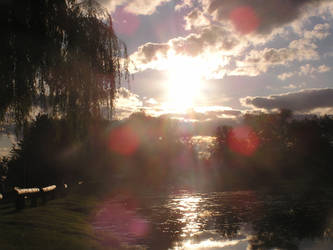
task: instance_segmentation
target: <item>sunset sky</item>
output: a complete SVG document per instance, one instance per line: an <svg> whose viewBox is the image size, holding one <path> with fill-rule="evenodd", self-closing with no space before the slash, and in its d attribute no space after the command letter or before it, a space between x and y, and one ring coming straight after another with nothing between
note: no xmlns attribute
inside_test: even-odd
<svg viewBox="0 0 333 250"><path fill-rule="evenodd" d="M169 0L98 0L110 13L117 36L126 43L130 60L130 71L133 78L130 83L124 82L118 92L116 104L116 119L127 118L132 112L145 111L148 115L158 116L163 115L186 122L204 134L213 133L217 125L234 123L246 112L259 111L273 111L279 108L289 108L296 114L333 114L333 1L328 0ZM14 137L8 138L4 135L0 137L0 155L8 153Z"/></svg>
<svg viewBox="0 0 333 250"><path fill-rule="evenodd" d="M328 0L232 0L119 0L115 1L99 0L110 11L117 36L126 43L131 61L130 70L134 78L129 85L125 83L119 92L117 104L118 110L117 115L120 120L133 112L142 110L152 115L170 114L171 117L193 121L207 121L217 119L235 118L243 112L261 109L269 111L278 108L290 108L296 113L333 114L333 84L332 80L333 52L333 2Z"/></svg>

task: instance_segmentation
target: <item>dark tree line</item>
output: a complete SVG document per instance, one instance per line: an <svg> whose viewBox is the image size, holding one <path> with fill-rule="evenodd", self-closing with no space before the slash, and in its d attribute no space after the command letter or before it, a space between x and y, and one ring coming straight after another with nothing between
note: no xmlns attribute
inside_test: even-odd
<svg viewBox="0 0 333 250"><path fill-rule="evenodd" d="M333 172L331 156L333 152L333 119L327 116L302 119L295 119L290 111L283 109L280 113L262 114L255 115L251 114L245 115L242 123L239 127L243 128L247 128L247 132L238 139L239 146L244 148L249 147L253 144L253 139L251 139L251 134L256 137L257 144L250 155L245 155L236 148L232 146L233 137L233 133L237 132L237 127L232 127L222 126L217 129L215 145L213 146L211 160L218 168L222 179L229 185L261 186L272 185L283 182L325 183L329 184Z"/></svg>
<svg viewBox="0 0 333 250"><path fill-rule="evenodd" d="M333 120L329 117L305 119L294 119L290 113L283 111L282 113L251 115L245 115L242 124L234 127L221 126L217 129L216 140L211 150L211 158L207 161L201 161L188 136L183 134L180 124L172 119L148 116L143 113L137 113L122 121L91 120L84 138L77 139L72 131L72 124L67 119L57 119L41 114L24 130L23 138L17 146L13 148L10 159L6 159L5 165L11 185L27 186L42 185L83 180L93 180L103 183L120 182L130 188L146 188L150 189L189 185L198 188L204 187L232 189L267 187L272 188L282 184L291 184L297 186L331 185L332 167L332 158Z"/></svg>
<svg viewBox="0 0 333 250"><path fill-rule="evenodd" d="M8 170L8 179L11 186L21 186L28 187L77 182L81 180L97 182L102 184L119 183L130 188L151 190L157 188L164 189L171 185L175 185L188 177L188 170L193 168L198 163L194 149L182 141L182 137L178 133L179 129L177 122L162 117L158 118L148 116L143 113L136 113L123 121L91 120L84 138L77 139L72 132L71 123L65 119L57 119L44 115L40 115L28 126L24 129L23 138L12 150L10 156L5 165Z"/></svg>

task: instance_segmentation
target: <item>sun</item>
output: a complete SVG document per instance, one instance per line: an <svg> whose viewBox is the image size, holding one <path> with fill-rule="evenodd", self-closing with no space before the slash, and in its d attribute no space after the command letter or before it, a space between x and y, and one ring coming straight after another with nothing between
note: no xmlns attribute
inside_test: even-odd
<svg viewBox="0 0 333 250"><path fill-rule="evenodd" d="M185 112L189 109L193 109L196 104L200 98L203 82L203 73L202 69L203 65L199 65L201 64L193 58L180 56L177 56L169 58L168 63L168 79L166 85L166 98L167 100L165 104L166 108L175 112Z"/></svg>

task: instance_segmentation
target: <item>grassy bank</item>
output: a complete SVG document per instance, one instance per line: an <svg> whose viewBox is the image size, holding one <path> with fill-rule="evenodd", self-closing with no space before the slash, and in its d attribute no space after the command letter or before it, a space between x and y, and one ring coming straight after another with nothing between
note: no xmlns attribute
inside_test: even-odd
<svg viewBox="0 0 333 250"><path fill-rule="evenodd" d="M122 248L119 246L113 248L109 246L103 246L101 236L96 235L91 225L90 220L98 201L97 197L91 194L87 194L86 190L81 188L72 191L65 197L50 201L45 205L34 208L28 208L21 211L16 211L13 204L6 204L0 205L0 249L13 250L34 250L38 249L49 250L68 249L93 250L116 249Z"/></svg>

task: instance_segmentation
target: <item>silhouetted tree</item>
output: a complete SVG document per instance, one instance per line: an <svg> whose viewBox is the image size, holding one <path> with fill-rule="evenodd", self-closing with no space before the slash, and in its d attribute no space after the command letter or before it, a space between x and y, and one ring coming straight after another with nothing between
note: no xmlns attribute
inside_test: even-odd
<svg viewBox="0 0 333 250"><path fill-rule="evenodd" d="M42 185L55 184L61 176L61 166L58 165L57 157L61 157L59 154L62 146L60 131L57 127L58 126L57 121L51 119L45 115L39 115L33 123L27 128L25 130L23 134L23 138L12 151L12 157L8 164L9 166L9 177L13 185L25 186L29 187L37 185Z"/></svg>
<svg viewBox="0 0 333 250"><path fill-rule="evenodd" d="M8 171L8 164L9 158L4 156L5 157L0 158L0 177L2 176L6 176Z"/></svg>
<svg viewBox="0 0 333 250"><path fill-rule="evenodd" d="M0 122L7 121L14 121L19 126L23 125L39 108L52 115L70 118L74 126L78 129L85 125L85 121L100 114L101 105L112 108L117 83L123 75L127 75L126 48L117 38L112 28L111 18L96 1L90 0L85 1L69 0L9 0L0 2L0 24L1 29L0 48L1 52L0 63L1 72L0 79Z"/></svg>

